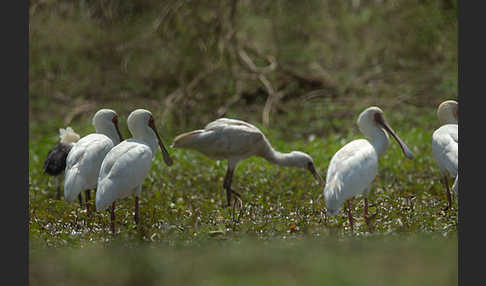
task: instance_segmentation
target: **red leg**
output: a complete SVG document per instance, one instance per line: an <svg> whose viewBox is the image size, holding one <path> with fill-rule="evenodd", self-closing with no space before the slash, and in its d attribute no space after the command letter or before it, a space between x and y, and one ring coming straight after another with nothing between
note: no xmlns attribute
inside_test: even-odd
<svg viewBox="0 0 486 286"><path fill-rule="evenodd" d="M354 230L353 225L353 218L351 210L350 201L351 199L347 201L347 207L348 217L351 229L351 232L352 234Z"/></svg>
<svg viewBox="0 0 486 286"><path fill-rule="evenodd" d="M369 227L368 209L368 199L366 196L364 199L365 203L364 210L364 216L366 223L368 226Z"/></svg>

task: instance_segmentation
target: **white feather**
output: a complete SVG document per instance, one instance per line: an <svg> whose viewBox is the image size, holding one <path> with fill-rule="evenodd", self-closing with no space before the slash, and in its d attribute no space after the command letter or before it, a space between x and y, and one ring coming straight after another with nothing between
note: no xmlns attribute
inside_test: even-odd
<svg viewBox="0 0 486 286"><path fill-rule="evenodd" d="M80 137L72 128L68 126L66 129L60 128L59 131L60 135L59 135L61 144L62 143L73 143L79 141Z"/></svg>
<svg viewBox="0 0 486 286"><path fill-rule="evenodd" d="M444 175L448 175L454 178L457 176L458 168L458 124L446 124L437 129L433 134L432 139L432 151L435 159L439 167L440 171ZM455 188L457 191L458 187L456 184Z"/></svg>
<svg viewBox="0 0 486 286"><path fill-rule="evenodd" d="M141 190L141 184L149 172L151 166L152 156L151 148L143 141L131 138L124 141L113 148L106 156L102 163L98 180L98 186L96 194L96 207L97 211L106 209L116 200L124 198L132 194L139 195Z"/></svg>
<svg viewBox="0 0 486 286"><path fill-rule="evenodd" d="M88 189L95 188L97 183L98 176L101 164L105 156L114 145L111 139L102 134L93 133L81 138L73 147L69 153L66 162L65 177L64 196L67 201L72 202L78 195L82 191Z"/></svg>

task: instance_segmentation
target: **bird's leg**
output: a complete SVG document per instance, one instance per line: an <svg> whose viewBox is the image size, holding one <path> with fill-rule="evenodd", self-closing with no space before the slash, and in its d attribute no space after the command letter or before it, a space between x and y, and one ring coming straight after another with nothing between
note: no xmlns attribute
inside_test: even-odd
<svg viewBox="0 0 486 286"><path fill-rule="evenodd" d="M89 189L85 191L85 198L86 210L89 217L90 214L90 191Z"/></svg>
<svg viewBox="0 0 486 286"><path fill-rule="evenodd" d="M447 194L448 202L448 206L443 210L445 211L452 207L452 202L451 193L449 187L448 179L447 175L444 175L443 180L443 184L445 185Z"/></svg>
<svg viewBox="0 0 486 286"><path fill-rule="evenodd" d="M368 227L369 229L370 227L369 221L368 204L368 196L369 190L368 188L363 192L364 198L364 218L366 223Z"/></svg>
<svg viewBox="0 0 486 286"><path fill-rule="evenodd" d="M135 210L134 219L137 226L139 225L139 197L137 196L135 196Z"/></svg>
<svg viewBox="0 0 486 286"><path fill-rule="evenodd" d="M111 230L113 235L115 235L115 202L113 202L111 209Z"/></svg>
<svg viewBox="0 0 486 286"><path fill-rule="evenodd" d="M83 201L81 193L78 194L78 198L81 208L83 205Z"/></svg>
<svg viewBox="0 0 486 286"><path fill-rule="evenodd" d="M368 199L366 196L364 199L365 204L364 209L364 217L365 221L368 226L368 228L370 227L368 213Z"/></svg>
<svg viewBox="0 0 486 286"><path fill-rule="evenodd" d="M231 193L233 193L235 192L231 190L231 186L233 174L233 169L228 166L228 167L223 183L223 188L226 190L227 204L226 206L228 207L230 206L231 198Z"/></svg>
<svg viewBox="0 0 486 286"><path fill-rule="evenodd" d="M354 230L353 225L353 217L352 215L350 201L353 199L349 199L348 201L347 199L347 209L349 222L350 224L351 232L352 234Z"/></svg>

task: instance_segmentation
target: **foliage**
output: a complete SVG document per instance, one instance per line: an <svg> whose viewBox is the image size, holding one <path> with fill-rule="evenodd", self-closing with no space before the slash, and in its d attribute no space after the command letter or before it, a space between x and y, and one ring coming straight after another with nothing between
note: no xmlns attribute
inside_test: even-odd
<svg viewBox="0 0 486 286"><path fill-rule="evenodd" d="M30 278L37 283L96 283L97 279L111 279L114 284L154 283L226 284L235 281L292 285L301 280L315 285L328 278L332 285L411 285L452 285L458 275L455 265L458 213L457 200L453 199L453 209L443 212L447 199L431 152L431 137L438 124L435 112L440 101L457 97L457 1L379 0L330 1L306 0L297 5L288 1L175 1L124 1L120 0L88 1L30 1L29 58L29 200ZM58 128L69 125L82 135L94 132L89 119L100 107L111 107L119 113L121 131L125 138L129 136L125 122L129 112L136 108L146 108L152 111L166 146L179 133L202 127L210 120L223 116L246 120L261 128L275 148L284 152L299 150L309 153L314 159L318 171L324 178L331 156L348 141L362 137L356 126L357 114L370 105L381 106L390 124L416 155L415 161L406 160L394 141L380 160L379 174L373 183L370 196L371 230L363 221L363 202L359 196L354 200L355 232L350 234L347 217L342 210L336 218L326 217L321 187L307 171L275 166L257 157L239 163L232 186L243 196L244 207L236 212L224 207L225 198L222 186L226 163L213 161L195 152L168 148L176 164L167 168L158 152L144 186L140 202L141 226L138 230L133 221L133 197L117 202L117 236L111 237L108 212L95 212L88 216L84 207L55 200L56 181L42 173L42 163L48 151L58 140ZM120 270L118 276L105 276L116 268ZM245 276L248 270L256 276Z"/></svg>

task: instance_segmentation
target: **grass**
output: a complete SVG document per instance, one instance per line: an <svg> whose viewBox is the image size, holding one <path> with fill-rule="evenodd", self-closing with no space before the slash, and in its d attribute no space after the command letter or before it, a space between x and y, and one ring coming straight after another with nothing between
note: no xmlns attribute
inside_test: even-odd
<svg viewBox="0 0 486 286"><path fill-rule="evenodd" d="M455 261L457 261L457 243L455 238L439 238L431 236L417 236L412 239L397 238L339 239L301 239L260 241L252 239L237 240L213 239L197 244L169 246L163 243L144 244L120 242L109 248L98 245L88 248L43 249L31 251L30 260L30 282L34 285L42 284L57 285L106 285L166 285L259 285L401 285L456 285L457 275Z"/></svg>
<svg viewBox="0 0 486 286"><path fill-rule="evenodd" d="M309 78L320 78L326 83L316 86L295 79L279 69L265 74L275 89L284 93L270 113L270 126L262 126L262 111L268 97L260 82L235 62L224 38L228 38L230 1L198 1L193 5L178 1L78 1L49 1L31 1L29 36L29 269L31 284L67 285L106 284L121 285L169 283L199 285L237 284L322 285L324 281L332 285L454 285L457 280L457 240L458 206L454 197L452 209L444 213L447 200L431 150L431 135L439 125L435 113L439 102L457 97L457 9L442 9L439 1L360 1L360 7L352 8L350 2L308 0L300 7L274 2L239 1L235 23L237 40L275 57L279 64ZM248 121L260 127L275 148L283 152L298 150L309 153L314 159L318 172L324 177L333 154L347 142L362 137L356 125L356 117L366 106L377 105L384 110L387 121L414 153L415 160L407 160L394 140L379 161L379 173L372 186L369 198L373 228L369 229L362 218L364 203L360 196L354 200L355 233L351 234L347 218L343 211L335 218L326 217L322 189L308 171L275 166L260 158L251 158L238 164L232 186L243 195L244 209L235 213L224 207L226 197L222 185L227 163L211 160L196 152L168 148L175 164L168 168L158 152L140 198L140 229L136 228L133 218L134 198L128 198L117 202L117 236L111 236L109 212L96 212L88 216L84 208L55 198L56 181L42 173L42 163L49 150L58 140L58 130L79 106L90 104L88 108L74 115L68 123L82 136L94 131L89 121L98 108L107 107L118 111L122 135L129 137L126 121L128 114L137 107L152 110L166 147L177 134L202 127L218 116L216 111L232 99L239 85L241 97L228 108L224 116ZM219 60L223 63L190 89L185 87L200 73ZM170 108L164 101L179 87L185 95ZM257 66L268 64L248 51ZM158 28L153 28L162 15L167 15Z"/></svg>
<svg viewBox="0 0 486 286"><path fill-rule="evenodd" d="M151 269L146 279L154 283L158 281L205 285L218 285L233 281L262 284L271 281L288 285L302 281L315 284L327 277L337 285L368 285L371 281L386 285L393 281L401 285L429 285L433 280L444 286L456 281L457 229L457 200L448 212L441 211L447 204L446 194L438 178L438 170L432 157L430 143L435 119L434 108L423 110L405 105L405 111L413 120L406 120L399 114L385 111L385 115L390 124L416 155L416 160L406 160L396 142L392 141L388 150L380 160L379 174L373 183L370 199L370 214L376 214L369 230L362 217L364 203L359 197L354 201L355 233L350 233L347 217L343 211L335 218L326 218L322 189L307 171L275 166L260 158L252 158L241 162L235 173L234 188L242 194L245 208L235 213L224 207L225 197L222 182L226 167L225 162L211 160L196 152L168 148L176 164L167 168L158 152L155 158L140 199L141 228L137 230L133 217L134 198L128 198L118 202L116 211L118 232L115 238L110 235L109 212L97 212L88 217L85 210L78 205L55 200L55 181L42 174L42 162L47 151L57 141L56 134L30 142L29 232L31 244L30 268L32 281L44 282L53 270L63 282L88 283L75 269L83 267L97 277L108 279L103 269L110 269L118 254L134 247L138 250L128 255L129 259L119 263L120 272L129 271L118 278L118 285L129 285L134 277L145 277L145 270L138 268L131 270L131 263L139 262ZM324 177L332 155L345 143L362 136L355 128L355 116L340 121L343 132L331 132L324 137L305 135L288 135L284 127L267 129L259 125L276 148L283 151L301 150L313 155L318 172ZM182 274L167 274L194 260L202 263L206 259L211 270L191 264L181 267ZM100 258L100 265L81 266L84 261L90 261L93 255ZM168 129L164 138L167 146L177 132ZM348 269L360 269L355 276L344 275ZM228 265L241 264L236 272L230 271ZM81 130L92 131L85 122ZM256 275L249 277L244 276L245 270ZM378 282L374 280L379 272L383 275ZM286 254L282 254L279 247L288 249ZM359 248L358 255L349 249ZM290 262L291 257L301 257L296 261ZM418 275L406 274L402 268ZM395 269L389 273L381 268ZM371 256L369 265L363 262ZM301 139L285 139L294 136ZM258 263L252 269L252 261Z"/></svg>

